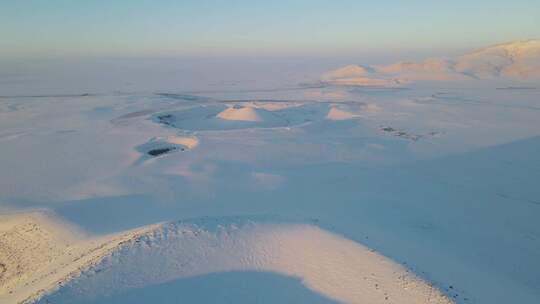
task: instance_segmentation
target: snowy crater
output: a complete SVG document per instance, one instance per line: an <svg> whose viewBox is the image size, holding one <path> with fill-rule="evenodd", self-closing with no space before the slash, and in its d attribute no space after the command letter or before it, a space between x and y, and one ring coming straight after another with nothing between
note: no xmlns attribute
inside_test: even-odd
<svg viewBox="0 0 540 304"><path fill-rule="evenodd" d="M237 104L227 104L201 105L186 109L168 112L163 112L155 114L151 119L158 123L183 130L193 131L216 130L227 130L257 128L271 128L297 126L306 123L320 121L324 120L330 110L330 105L325 103L314 103L283 107L272 107L272 105L260 106L239 103Z"/></svg>

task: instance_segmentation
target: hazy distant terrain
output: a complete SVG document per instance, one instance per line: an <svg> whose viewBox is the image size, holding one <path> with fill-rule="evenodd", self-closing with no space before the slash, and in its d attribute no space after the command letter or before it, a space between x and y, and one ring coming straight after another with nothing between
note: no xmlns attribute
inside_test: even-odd
<svg viewBox="0 0 540 304"><path fill-rule="evenodd" d="M523 82L538 83L540 76L540 40L528 40L497 45L484 48L450 59L432 58L419 62L402 61L394 64L380 66L358 65L350 65L327 73L323 78L325 82L337 85L380 86L402 86L418 81L450 82L455 81L470 81L486 79L496 79L501 78L507 81L516 80Z"/></svg>

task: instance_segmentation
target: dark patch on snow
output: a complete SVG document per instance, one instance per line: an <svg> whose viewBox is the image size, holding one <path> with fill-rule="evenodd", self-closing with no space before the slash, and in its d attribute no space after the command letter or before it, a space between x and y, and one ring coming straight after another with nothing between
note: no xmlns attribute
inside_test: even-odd
<svg viewBox="0 0 540 304"><path fill-rule="evenodd" d="M402 138L413 141L417 141L423 138L430 137L434 137L440 135L440 133L438 132L432 131L428 133L423 135L419 134L415 134L405 131L396 129L392 127L386 126L381 126L380 129L382 131L390 134L394 136Z"/></svg>
<svg viewBox="0 0 540 304"><path fill-rule="evenodd" d="M4 274L7 270L7 267L4 265L6 264L0 263L0 279L2 278Z"/></svg>
<svg viewBox="0 0 540 304"><path fill-rule="evenodd" d="M155 157L158 156L168 153L172 151L177 150L177 148L175 147L167 147L165 148L161 148L153 149L147 152L147 154Z"/></svg>
<svg viewBox="0 0 540 304"><path fill-rule="evenodd" d="M413 141L418 141L421 137L422 139L422 135L412 134L405 131L398 130L394 128L390 127L380 127L381 131L388 133L394 136L406 139Z"/></svg>
<svg viewBox="0 0 540 304"><path fill-rule="evenodd" d="M116 120L123 119L128 119L143 116L150 114L151 114L156 111L155 110L149 109L148 110L144 110L128 113L118 117Z"/></svg>
<svg viewBox="0 0 540 304"><path fill-rule="evenodd" d="M193 95L183 94L169 93L163 92L161 93L155 93L155 95L162 97L178 100L191 101L196 101L207 100L207 98L199 96Z"/></svg>
<svg viewBox="0 0 540 304"><path fill-rule="evenodd" d="M159 122L160 123L166 125L171 126L173 121L174 121L174 116L171 114L164 114L162 115L158 115L157 118Z"/></svg>
<svg viewBox="0 0 540 304"><path fill-rule="evenodd" d="M392 132L397 131L391 127L383 127L381 130L385 132Z"/></svg>

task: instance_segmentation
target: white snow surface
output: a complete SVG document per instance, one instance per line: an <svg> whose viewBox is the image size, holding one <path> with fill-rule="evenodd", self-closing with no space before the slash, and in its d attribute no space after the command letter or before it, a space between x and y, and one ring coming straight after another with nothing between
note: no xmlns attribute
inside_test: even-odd
<svg viewBox="0 0 540 304"><path fill-rule="evenodd" d="M374 67L348 67L326 79L383 79L391 84L370 86L340 85L326 81L317 86L296 85L242 88L237 83L211 84L204 90L182 90L173 86L145 91L83 91L76 94L23 79L20 83L2 82L13 93L0 99L0 302L98 303L257 302L332 303L336 302L403 303L540 303L540 187L540 84L535 78L537 41L526 41L486 48L455 59ZM28 93L32 88L54 93Z"/></svg>
<svg viewBox="0 0 540 304"><path fill-rule="evenodd" d="M452 303L433 287L428 285L398 265L358 244L327 232L311 224L261 222L239 219L217 219L207 218L201 220L167 224L120 246L117 250L89 269L81 276L69 282L56 293L44 298L39 302L103 303L116 293L127 293L131 290L183 278L235 271L247 271L268 272L299 278L307 288L333 301L352 303L385 303L392 299L405 303Z"/></svg>

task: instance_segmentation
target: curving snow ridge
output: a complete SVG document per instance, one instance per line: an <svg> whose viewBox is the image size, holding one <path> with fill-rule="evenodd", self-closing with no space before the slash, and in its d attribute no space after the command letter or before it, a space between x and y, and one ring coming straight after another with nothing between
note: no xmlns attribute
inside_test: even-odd
<svg viewBox="0 0 540 304"><path fill-rule="evenodd" d="M229 107L223 111L218 114L217 117L225 120L240 121L260 122L262 119L255 109L251 107Z"/></svg>
<svg viewBox="0 0 540 304"><path fill-rule="evenodd" d="M199 141L198 138L194 137L187 137L175 136L171 136L167 138L167 142L175 145L179 145L184 146L189 149L193 149L199 145Z"/></svg>
<svg viewBox="0 0 540 304"><path fill-rule="evenodd" d="M447 81L456 80L487 79L499 77L521 79L540 78L540 40L529 40L527 41L519 41L487 47L461 56L453 60L432 58L421 62L400 62L384 66L365 66L351 65L326 73L322 78L322 82L339 85L374 86L393 86L414 81Z"/></svg>
<svg viewBox="0 0 540 304"><path fill-rule="evenodd" d="M110 235L97 238L91 238L87 237L75 227L61 221L50 213L34 212L0 216L0 303L21 303L31 302L47 291L56 288L63 282L79 274L84 269L97 262L122 243L137 236L141 233L156 226L149 226L136 230L127 231L126 233Z"/></svg>
<svg viewBox="0 0 540 304"><path fill-rule="evenodd" d="M107 295L114 289L115 293L181 278L228 271L267 271L301 278L304 285L315 292L344 303L387 303L394 300L404 304L413 303L452 303L437 290L409 273L399 265L359 244L328 232L310 224L234 222L219 221L210 224L167 224L121 246L111 255L57 292L43 299L59 302L68 299L75 302L78 297L85 299Z"/></svg>

